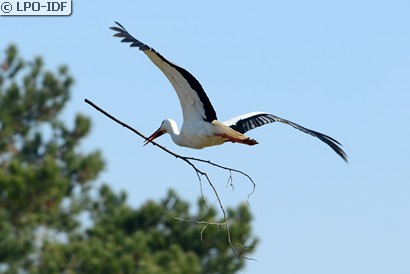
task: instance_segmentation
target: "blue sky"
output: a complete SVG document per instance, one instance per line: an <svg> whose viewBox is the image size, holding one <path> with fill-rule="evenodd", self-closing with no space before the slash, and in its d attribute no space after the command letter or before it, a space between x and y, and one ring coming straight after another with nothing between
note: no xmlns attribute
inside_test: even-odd
<svg viewBox="0 0 410 274"><path fill-rule="evenodd" d="M266 111L334 137L342 143L351 163L346 164L325 144L286 125L273 124L249 132L260 144L252 147L230 144L197 151L176 147L167 136L157 139L160 143L180 154L198 157L243 170L252 176L257 185L256 191L249 201L254 220L254 233L262 240L254 256L258 262L249 261L243 273L310 273L314 274L359 273L410 273L410 127L408 121L410 117L410 1L208 1L200 3L189 1L110 1L74 1L72 17L0 17L1 48L11 42L17 44L24 58L43 55L49 69L66 63L76 80L71 102L63 115L70 124L76 112L82 112L93 119L93 133L81 147L85 150L102 149L108 168L97 181L107 182L116 190L127 190L130 205L137 206L148 199L160 199L171 186L185 199L194 202L200 194L197 177L190 167L152 146L143 147L141 139L106 118L83 102L86 97L147 135L153 133L164 118L173 118L181 125L182 117L176 95L167 80L145 55L120 43L109 29L114 20L121 22L132 34L196 76L208 94L221 121L249 111ZM243 177L234 176L235 191L226 187L227 174L204 166L211 175L226 206L232 206L245 201L251 186ZM212 202L216 201L209 189L204 188L206 198Z"/></svg>

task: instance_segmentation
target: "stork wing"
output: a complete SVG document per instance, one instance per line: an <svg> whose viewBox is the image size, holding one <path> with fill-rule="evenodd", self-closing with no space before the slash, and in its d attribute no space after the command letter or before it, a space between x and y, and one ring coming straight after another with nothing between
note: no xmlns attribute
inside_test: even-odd
<svg viewBox="0 0 410 274"><path fill-rule="evenodd" d="M182 109L184 121L191 120L202 120L210 122L217 119L215 110L201 85L196 78L185 69L170 62L152 48L136 39L131 35L128 32L122 25L117 22L115 22L118 26L109 28L117 32L114 36L122 38L121 42L131 43L130 47L137 47L146 54L151 61L162 71L171 83L177 93Z"/></svg>
<svg viewBox="0 0 410 274"><path fill-rule="evenodd" d="M336 140L326 135L306 128L288 120L266 113L260 112L252 112L234 118L223 123L224 124L241 133L244 133L257 127L270 123L275 122L279 122L287 124L305 133L315 137L319 139L331 147L344 161L348 162L348 158L346 154L341 148L342 145Z"/></svg>

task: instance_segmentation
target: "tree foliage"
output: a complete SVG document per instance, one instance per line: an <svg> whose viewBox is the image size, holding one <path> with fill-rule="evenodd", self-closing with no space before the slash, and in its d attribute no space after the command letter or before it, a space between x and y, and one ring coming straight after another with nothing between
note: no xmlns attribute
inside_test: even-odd
<svg viewBox="0 0 410 274"><path fill-rule="evenodd" d="M150 201L135 209L126 204L126 193L115 194L108 185L102 185L93 194L93 183L105 166L100 151L86 153L79 151L79 144L89 134L91 127L90 119L81 114L77 114L72 127L68 127L59 117L70 96L73 80L66 66L61 66L55 72L45 69L42 58L38 57L31 61L24 61L19 55L16 47L12 45L6 49L1 61L0 78L0 272L10 273L235 273L244 266L245 260L233 254L228 243L225 229L221 227L180 221L173 217L190 220L223 221L214 207L207 208L199 199L196 213L190 212L190 205L171 190L160 202ZM241 205L234 209L227 209L231 224L231 237L234 243L247 243L250 247L246 252L251 252L257 241L251 234L251 216L246 205Z"/></svg>

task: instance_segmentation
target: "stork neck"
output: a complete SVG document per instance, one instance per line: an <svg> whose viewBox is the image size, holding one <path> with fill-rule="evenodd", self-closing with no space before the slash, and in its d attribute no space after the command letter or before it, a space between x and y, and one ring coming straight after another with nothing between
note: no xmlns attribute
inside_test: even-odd
<svg viewBox="0 0 410 274"><path fill-rule="evenodd" d="M164 126L169 134L172 135L179 135L179 130L177 125L175 121L171 119L168 119L164 120Z"/></svg>
<svg viewBox="0 0 410 274"><path fill-rule="evenodd" d="M178 144L179 142L180 136L180 132L177 125L175 121L171 119L167 119L165 120L164 121L164 126L174 142Z"/></svg>

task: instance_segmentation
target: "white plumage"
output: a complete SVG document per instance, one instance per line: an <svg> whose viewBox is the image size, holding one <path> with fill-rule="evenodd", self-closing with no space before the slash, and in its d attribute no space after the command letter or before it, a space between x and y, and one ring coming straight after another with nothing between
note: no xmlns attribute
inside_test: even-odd
<svg viewBox="0 0 410 274"><path fill-rule="evenodd" d="M169 80L177 94L181 105L183 116L183 124L180 131L175 121L171 119L167 119L163 121L159 129L152 134L148 139L147 143L166 133L170 134L171 138L177 145L197 149L222 144L226 142L230 142L241 143L249 145L256 145L257 141L244 135L247 131L266 124L274 122L279 122L287 124L303 132L318 138L329 146L340 156L347 162L347 154L340 148L341 144L333 138L318 132L308 129L290 121L264 112L252 112L238 116L222 123L218 121L216 113L209 99L201 85L196 78L185 69L170 62L155 50L131 36L125 28L116 21L117 26L110 28L117 32L114 36L123 38L122 42L131 43L131 47L137 47L146 54L151 61L158 67Z"/></svg>

